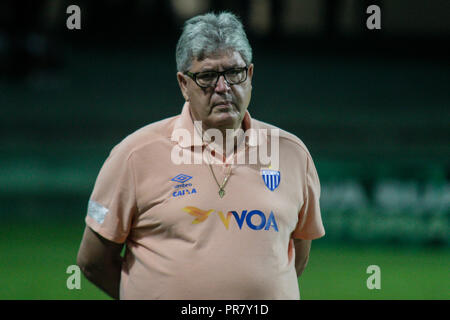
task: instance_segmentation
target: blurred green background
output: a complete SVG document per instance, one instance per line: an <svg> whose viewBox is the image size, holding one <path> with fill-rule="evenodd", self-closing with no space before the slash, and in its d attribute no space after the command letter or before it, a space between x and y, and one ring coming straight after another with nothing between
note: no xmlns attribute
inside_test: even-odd
<svg viewBox="0 0 450 320"><path fill-rule="evenodd" d="M74 264L82 235L88 199L99 170L112 147L127 135L146 124L179 113L183 102L176 80L174 50L182 21L189 16L212 9L228 9L239 14L245 23L254 52L255 69L252 100L249 109L253 117L276 125L297 135L308 147L316 164L322 186L321 208L327 236L313 242L309 265L299 281L302 299L449 299L450 241L449 227L450 213L450 71L449 56L443 46L450 36L449 2L433 0L424 7L419 1L371 1L381 6L382 30L368 31L365 27L367 1L200 1L149 1L77 2L82 11L82 29L69 31L65 26L67 1L6 1L0 5L0 204L0 299L108 299L106 295L82 277L80 290L66 288L67 267ZM381 290L369 290L366 285L370 264L381 267Z"/></svg>

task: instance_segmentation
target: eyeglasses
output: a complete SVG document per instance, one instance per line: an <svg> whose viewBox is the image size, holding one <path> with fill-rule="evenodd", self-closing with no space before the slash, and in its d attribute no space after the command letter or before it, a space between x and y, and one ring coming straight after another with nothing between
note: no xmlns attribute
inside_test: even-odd
<svg viewBox="0 0 450 320"><path fill-rule="evenodd" d="M239 84L246 81L248 68L246 65L245 67L229 69L221 72L213 71L207 71L194 73L187 71L183 74L185 74L195 81L198 86L202 88L215 87L217 86L217 83L221 75L223 75L226 82L230 85L234 85Z"/></svg>

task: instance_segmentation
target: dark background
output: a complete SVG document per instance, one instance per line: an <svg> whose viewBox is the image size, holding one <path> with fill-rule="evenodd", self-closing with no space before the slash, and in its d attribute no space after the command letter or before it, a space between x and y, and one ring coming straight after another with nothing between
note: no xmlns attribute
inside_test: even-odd
<svg viewBox="0 0 450 320"><path fill-rule="evenodd" d="M65 288L65 266L74 263L84 224L87 202L99 170L112 147L133 131L147 124L180 113L183 100L176 81L175 47L184 20L202 12L228 10L241 17L253 48L255 69L252 100L249 109L252 116L298 135L308 147L316 164L322 185L321 207L327 235L314 243L309 271L305 272L305 281L311 280L311 289L305 291L306 298L328 299L363 298L450 298L443 284L448 283L450 198L450 70L448 44L450 37L450 1L420 1L293 0L213 1L202 0L168 1L21 1L0 2L0 218L4 231L0 237L0 298L9 299L81 298L102 297L93 286L77 295ZM391 291L386 289L375 295L365 287L365 268L380 259L391 267ZM81 30L68 30L66 8L73 3L81 8ZM381 8L381 30L368 30L366 8L373 3ZM408 274L402 284L420 281L415 290L402 287L400 273ZM330 263L343 272L324 277ZM42 285L53 277L61 279L48 285ZM423 278L425 274L434 274L433 278ZM395 262L403 254L409 255Z"/></svg>

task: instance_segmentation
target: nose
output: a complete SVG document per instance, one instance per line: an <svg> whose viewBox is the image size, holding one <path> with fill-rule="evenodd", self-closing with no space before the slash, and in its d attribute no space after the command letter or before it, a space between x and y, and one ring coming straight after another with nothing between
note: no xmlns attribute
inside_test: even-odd
<svg viewBox="0 0 450 320"><path fill-rule="evenodd" d="M229 90L230 88L229 84L226 81L223 75L222 74L219 78L215 87L215 91L218 92L225 92Z"/></svg>

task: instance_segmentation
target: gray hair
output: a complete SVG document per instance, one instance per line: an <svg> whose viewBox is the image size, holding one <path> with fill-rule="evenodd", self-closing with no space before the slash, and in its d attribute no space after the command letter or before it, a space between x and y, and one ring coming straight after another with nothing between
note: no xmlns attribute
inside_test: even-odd
<svg viewBox="0 0 450 320"><path fill-rule="evenodd" d="M234 14L227 12L223 12L219 14L209 13L202 15L196 16L185 22L182 33L178 41L176 49L176 58L177 70L180 72L188 71L194 59L202 60L216 52L229 50L238 51L248 66L252 61L252 50L242 24Z"/></svg>

